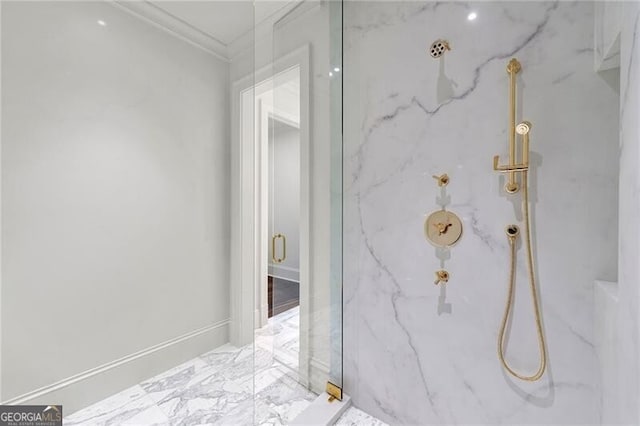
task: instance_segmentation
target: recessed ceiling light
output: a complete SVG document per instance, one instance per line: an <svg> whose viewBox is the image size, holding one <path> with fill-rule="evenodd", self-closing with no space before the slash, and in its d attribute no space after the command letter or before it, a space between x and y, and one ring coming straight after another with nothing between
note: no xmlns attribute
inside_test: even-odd
<svg viewBox="0 0 640 426"><path fill-rule="evenodd" d="M334 70L335 72L339 72L340 70L340 68L339 67L335 67Z"/></svg>
<svg viewBox="0 0 640 426"><path fill-rule="evenodd" d="M97 23L101 26L106 26L106 22L102 20L98 20Z"/></svg>
<svg viewBox="0 0 640 426"><path fill-rule="evenodd" d="M473 12L471 12L467 17L468 20L471 21L475 20L477 17L477 13Z"/></svg>

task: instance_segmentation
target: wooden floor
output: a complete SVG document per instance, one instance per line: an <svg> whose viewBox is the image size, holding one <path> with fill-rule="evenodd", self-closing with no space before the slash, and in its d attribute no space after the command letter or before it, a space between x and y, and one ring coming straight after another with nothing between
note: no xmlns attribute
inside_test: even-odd
<svg viewBox="0 0 640 426"><path fill-rule="evenodd" d="M273 316L286 311L299 305L299 283L269 276L268 277L268 317L271 318Z"/></svg>

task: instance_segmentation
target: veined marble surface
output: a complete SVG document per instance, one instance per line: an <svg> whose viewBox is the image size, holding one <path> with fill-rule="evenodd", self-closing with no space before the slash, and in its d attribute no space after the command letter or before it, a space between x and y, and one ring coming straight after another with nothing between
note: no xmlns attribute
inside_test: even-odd
<svg viewBox="0 0 640 426"><path fill-rule="evenodd" d="M617 321L616 351L618 355L616 362L619 374L617 380L619 387L616 394L610 397L616 398L618 411L617 418L621 423L632 424L640 424L640 272L638 260L640 253L640 200L639 196L640 190L640 107L640 2L625 2L620 43L620 156L619 219L620 223L618 296L619 300L619 309Z"/></svg>
<svg viewBox="0 0 640 426"><path fill-rule="evenodd" d="M593 284L595 279L616 280L618 94L593 69L593 2L346 2L344 8L344 130L345 150L344 333L345 385L357 406L391 424L592 424L600 422L600 393L593 339ZM522 382L505 375L496 356L497 334L506 298L509 257L505 226L514 222L522 226L521 195L505 196L503 178L491 168L494 154L506 159L508 135L508 60L515 55L524 67L518 77L518 119L532 121L530 190L535 262L549 356L548 370L542 380L532 383ZM518 251L515 309L506 356L514 367L529 373L537 368L538 354L523 245ZM435 250L423 237L423 219L443 200L449 200L447 208L461 215L465 233L444 264L452 276L445 290L433 285L434 273L441 266ZM431 58L427 49L437 39L447 39L452 47L440 60ZM432 176L444 173L452 177L443 197ZM478 14L475 20L466 19L471 12Z"/></svg>
<svg viewBox="0 0 640 426"><path fill-rule="evenodd" d="M256 344L240 348L226 345L194 359L66 417L64 425L244 425L286 425L315 399L316 395L298 383L291 365L284 365L272 350L273 342L285 342L288 349L294 346L291 329L296 325L297 308L272 317L269 321L269 325L256 331ZM337 424L343 426L367 425L382 426L386 424L351 406L339 420Z"/></svg>
<svg viewBox="0 0 640 426"><path fill-rule="evenodd" d="M298 369L299 361L299 332L300 308L297 306L273 317L268 320L268 326L256 332L256 338L255 342L258 347L272 352L275 358L281 363L295 371Z"/></svg>

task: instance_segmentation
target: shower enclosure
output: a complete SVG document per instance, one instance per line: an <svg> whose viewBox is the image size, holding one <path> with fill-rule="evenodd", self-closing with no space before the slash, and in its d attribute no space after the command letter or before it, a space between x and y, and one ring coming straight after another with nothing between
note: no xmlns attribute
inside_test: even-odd
<svg viewBox="0 0 640 426"><path fill-rule="evenodd" d="M347 400L379 421L351 408L338 424L640 424L638 213L640 5L636 2L485 1L481 2L385 1L148 1L1 1L1 143L0 400L5 404L61 404L66 424L290 424L322 404L330 411ZM339 409L324 419L335 421Z"/></svg>
<svg viewBox="0 0 640 426"><path fill-rule="evenodd" d="M637 249L637 203L630 187L637 187L639 10L637 2L344 2L344 123L345 159L344 280L345 388L356 406L392 424L638 424L638 308ZM422 235L426 216L445 207L461 218L463 231L454 247L435 247ZM515 258L513 312L505 325L504 345L499 333L509 287L512 246ZM515 77L513 116L510 112L510 62L515 58L522 67ZM528 272L526 225L530 212L532 267ZM540 309L539 332L529 281L535 282ZM504 347L507 364L530 383L508 374L500 361ZM444 220L428 230L446 236L449 224ZM498 153L507 172L497 175L492 159ZM521 236L504 234L508 224L519 226ZM512 174L521 188L506 187ZM513 153L507 147L512 134L516 137ZM519 129L513 127L524 120L534 124ZM433 179L448 175L445 187ZM529 206L525 203L527 179Z"/></svg>

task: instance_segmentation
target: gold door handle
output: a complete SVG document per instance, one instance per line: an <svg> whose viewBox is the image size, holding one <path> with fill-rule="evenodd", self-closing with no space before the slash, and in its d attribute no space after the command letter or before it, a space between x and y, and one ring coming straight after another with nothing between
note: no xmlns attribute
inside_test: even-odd
<svg viewBox="0 0 640 426"><path fill-rule="evenodd" d="M274 234L272 238L272 259L274 263L281 263L285 261L286 259L286 238L283 234L277 233L279 234ZM282 239L282 257L276 257L275 250L276 252L276 240L278 239Z"/></svg>
<svg viewBox="0 0 640 426"><path fill-rule="evenodd" d="M281 239L282 237L282 256L279 263L284 262L286 259L286 254L287 256L286 249L286 239L285 235L281 234L280 235Z"/></svg>

